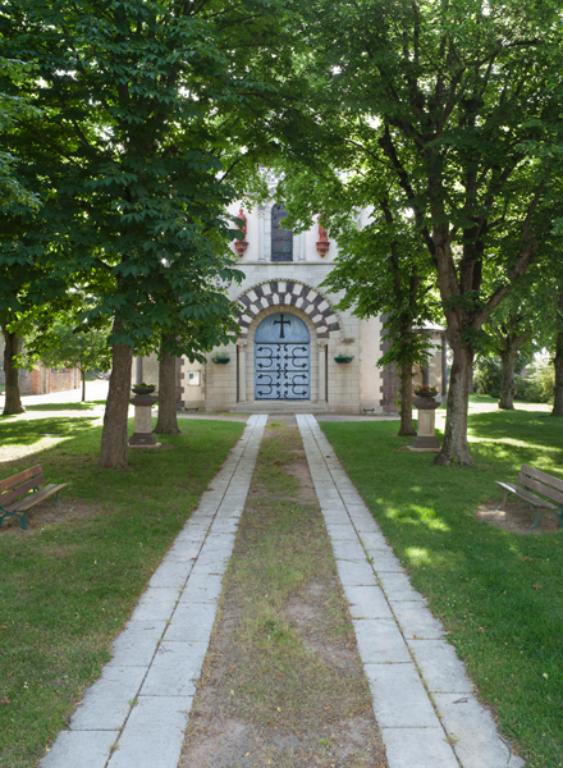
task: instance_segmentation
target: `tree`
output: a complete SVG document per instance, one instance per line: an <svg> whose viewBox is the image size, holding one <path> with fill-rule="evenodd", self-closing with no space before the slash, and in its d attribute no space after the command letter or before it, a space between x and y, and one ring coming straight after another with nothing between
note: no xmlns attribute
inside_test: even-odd
<svg viewBox="0 0 563 768"><path fill-rule="evenodd" d="M31 51L41 79L41 100L51 129L69 133L72 138L69 148L55 147L59 157L65 157L67 171L63 188L71 193L73 210L73 269L86 290L98 298L91 319L112 318L112 370L102 436L101 465L120 468L127 464L127 418L132 352L169 337L180 316L188 328L217 327L217 311L230 310L223 287L236 276L227 245L234 233L223 212L237 192L230 182L235 168L245 163L245 146L270 140L263 123L276 121L275 72L287 77L288 67L283 47L272 56L272 41L279 38L279 19L270 6L245 0L236 3L206 2L109 1L102 8L96 3L12 0L6 11L12 47ZM199 353L210 342L208 333L204 341L193 336L187 342L188 352ZM222 325L230 323L225 314Z"/></svg>
<svg viewBox="0 0 563 768"><path fill-rule="evenodd" d="M555 374L554 403L552 413L554 416L563 417L563 280L560 284L558 299L558 303L556 311L556 319L557 325L554 360Z"/></svg>
<svg viewBox="0 0 563 768"><path fill-rule="evenodd" d="M23 85L29 82L30 69L17 60L0 57L0 76L2 84L0 92L0 136L2 140L0 152L0 218L13 217L17 210L32 213L38 206L37 196L23 184L16 158L11 150L8 138L18 131L20 120L24 118L36 119L39 113L23 92ZM17 288L13 276L16 265L13 260L5 263L0 250L0 324L4 340L3 364L5 375L6 393L3 415L17 414L23 411L19 388L16 360L21 351L21 340L17 332L17 314L21 307ZM25 267L26 274L30 271Z"/></svg>
<svg viewBox="0 0 563 768"><path fill-rule="evenodd" d="M20 365L20 356L22 352L24 335L30 332L34 324L40 320L45 324L47 316L52 317L57 310L65 307L68 302L64 285L51 269L49 258L33 263L34 248L38 246L37 240L31 237L31 243L25 238L14 238L11 242L7 237L3 243L0 236L0 326L5 342L3 363L4 367L6 391L3 415L10 415L20 413L24 410L20 397L18 369Z"/></svg>
<svg viewBox="0 0 563 768"><path fill-rule="evenodd" d="M29 91L33 84L34 67L21 61L0 56L0 135L3 141L0 145L0 206L18 204L32 209L37 206L38 200L33 191L26 187L25 182L21 177L18 166L18 159L13 153L7 137L17 132L22 119L37 121L41 118L41 112L34 104ZM0 42L4 42L4 37L0 30Z"/></svg>
<svg viewBox="0 0 563 768"><path fill-rule="evenodd" d="M158 403L158 417L154 432L161 434L176 434L180 432L177 419L176 396L176 373L177 357L168 351L173 340L162 337L159 358Z"/></svg>
<svg viewBox="0 0 563 768"><path fill-rule="evenodd" d="M5 379L5 402L3 412L4 416L12 415L24 412L24 408L21 399L19 387L19 379L18 368L16 364L17 357L21 352L21 339L18 335L15 330L11 330L8 326L3 326L4 347L3 360Z"/></svg>
<svg viewBox="0 0 563 768"><path fill-rule="evenodd" d="M82 388L81 396L82 402L86 400L86 374L95 370L107 371L111 363L111 350L109 344L109 328L91 328L80 322L80 316L68 314L62 315L46 330L41 330L34 340L30 342L29 348L31 353L39 357L44 364L50 367L61 367L78 368L81 374Z"/></svg>
<svg viewBox="0 0 563 768"><path fill-rule="evenodd" d="M517 361L523 354L529 358L535 350L541 348L542 342L546 340L545 327L542 323L542 305L551 298L549 294L550 283L541 279L541 275L533 276L530 272L526 277L492 314L484 327L485 340L481 345L500 359L500 380L499 409L514 409L514 397L516 393L515 378Z"/></svg>
<svg viewBox="0 0 563 768"><path fill-rule="evenodd" d="M182 317L182 307L178 320L173 329L171 328L161 334L159 357L158 414L155 432L161 434L175 434L180 432L177 420L176 393L176 367L178 358L185 355L192 361L206 362L203 353L222 343L226 343L235 340L238 330L235 320L236 312L235 303L230 301L225 294L219 294L215 297L214 307L208 307L203 320ZM238 272L234 280L241 280Z"/></svg>
<svg viewBox="0 0 563 768"><path fill-rule="evenodd" d="M384 335L389 347L377 365L395 364L399 367L400 385L400 435L415 435L412 416L412 388L413 366L427 360L428 338L418 330L436 313L436 300L432 298L428 277L431 265L407 210L401 210L394 197L399 191L389 174L382 173L375 178L365 171L363 153L353 146L340 151L337 158L331 150L332 165L325 156L324 170L320 176L317 167L290 165L280 190L287 198L292 221L299 219L302 226L306 226L318 210L322 210L322 220L338 243L339 251L334 267L323 284L333 291L345 293L338 306L352 309L360 317L384 316L385 321ZM368 218L358 221L357 210L369 210ZM342 168L354 169L344 175Z"/></svg>
<svg viewBox="0 0 563 768"><path fill-rule="evenodd" d="M61 128L48 119L48 112L41 103L39 69L33 61L23 60L29 50L14 46L4 5L0 30L0 38L4 55L0 59L0 325L5 341L4 366L6 377L6 395L4 415L21 412L22 408L18 382L18 358L22 349L22 334L29 331L36 322L48 323L56 313L68 305L67 286L72 280L69 271L70 260L67 248L68 200L61 178L65 173L66 158L60 158L54 149L71 147L72 139Z"/></svg>
<svg viewBox="0 0 563 768"><path fill-rule="evenodd" d="M444 443L436 462L466 464L471 462L467 438L467 410L476 341L485 322L527 271L551 225L545 211L555 197L555 181L561 166L560 89L561 50L558 41L559 12L554 1L531 6L514 1L498 4L469 0L453 3L346 1L335 3L319 0L307 5L309 45L317 93L318 122L340 118L348 130L344 140L363 149L371 176L376 177L384 162L403 192L400 209L411 208L420 238L431 259L447 325L447 337L453 352ZM511 248L502 242L509 237Z"/></svg>

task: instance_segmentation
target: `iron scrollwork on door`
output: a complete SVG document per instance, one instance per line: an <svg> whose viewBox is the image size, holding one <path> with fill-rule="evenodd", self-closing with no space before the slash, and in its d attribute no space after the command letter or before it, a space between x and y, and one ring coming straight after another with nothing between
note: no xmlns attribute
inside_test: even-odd
<svg viewBox="0 0 563 768"><path fill-rule="evenodd" d="M310 374L309 369L309 344L275 343L257 344L255 349L256 361L256 399L296 400L309 399Z"/></svg>
<svg viewBox="0 0 563 768"><path fill-rule="evenodd" d="M306 400L310 398L310 342L309 332L304 322L294 315L279 313L268 317L258 326L255 339L255 398L263 400Z"/></svg>

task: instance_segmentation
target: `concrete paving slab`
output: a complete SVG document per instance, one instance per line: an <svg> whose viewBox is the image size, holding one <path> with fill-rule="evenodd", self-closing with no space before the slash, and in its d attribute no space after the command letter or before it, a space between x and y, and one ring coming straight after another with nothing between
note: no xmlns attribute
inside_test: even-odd
<svg viewBox="0 0 563 768"><path fill-rule="evenodd" d="M362 543L366 550L383 550L390 549L389 545L381 532L377 527L375 521L373 522L374 527L371 531L362 533L361 538Z"/></svg>
<svg viewBox="0 0 563 768"><path fill-rule="evenodd" d="M405 573L405 570L396 556L390 551L388 547L384 549L380 548L366 547L368 557L377 574L385 572L394 573Z"/></svg>
<svg viewBox="0 0 563 768"><path fill-rule="evenodd" d="M381 589L377 586L348 586L345 591L349 603L350 611L353 618L364 619L393 618L390 608Z"/></svg>
<svg viewBox="0 0 563 768"><path fill-rule="evenodd" d="M103 730L91 731L62 731L46 756L40 761L41 768L87 768L105 768L112 746L118 737L118 731Z"/></svg>
<svg viewBox="0 0 563 768"><path fill-rule="evenodd" d="M135 621L149 621L168 620L178 599L178 589L170 587L148 587L140 599L135 609L131 618Z"/></svg>
<svg viewBox="0 0 563 768"><path fill-rule="evenodd" d="M464 665L457 656L454 648L442 640L431 639L427 640L419 639L407 641L427 687L431 693L471 693L475 688L466 673Z"/></svg>
<svg viewBox="0 0 563 768"><path fill-rule="evenodd" d="M363 562L353 562L346 560L336 560L337 568L341 582L345 586L375 585L376 581L373 571L366 559L364 558Z"/></svg>
<svg viewBox="0 0 563 768"><path fill-rule="evenodd" d="M130 621L125 628L113 643L113 654L110 664L112 666L141 666L148 667L151 662L166 625L166 621L161 620L157 621Z"/></svg>
<svg viewBox="0 0 563 768"><path fill-rule="evenodd" d="M229 532L220 530L221 526L230 525L230 521L220 521L216 519L213 524L211 531L207 538L201 554L208 552L216 552L218 553L231 551L235 541L236 537L235 531ZM239 518L235 518L232 522L237 526Z"/></svg>
<svg viewBox="0 0 563 768"><path fill-rule="evenodd" d="M444 629L441 623L434 617L426 606L416 602L404 602L398 601L393 604L393 610L403 633L407 640L412 638L429 639L438 639L444 636Z"/></svg>
<svg viewBox="0 0 563 768"><path fill-rule="evenodd" d="M191 697L140 697L131 714L119 741L118 746L108 764L108 768L177 768L182 746L184 734L192 701Z"/></svg>
<svg viewBox="0 0 563 768"><path fill-rule="evenodd" d="M222 578L220 574L215 574L197 573L193 572L187 585L180 596L180 603L187 603L216 602L222 590Z"/></svg>
<svg viewBox="0 0 563 768"><path fill-rule="evenodd" d="M434 697L439 714L449 735L453 740L455 752L464 768L484 768L482 766L520 768L525 762L511 750L510 746L499 737L494 721L490 713L470 694L447 694L437 693Z"/></svg>
<svg viewBox="0 0 563 768"><path fill-rule="evenodd" d="M333 523L337 524L342 521L343 512L346 510L340 509L331 509L329 510L323 510L322 514L326 522Z"/></svg>
<svg viewBox="0 0 563 768"><path fill-rule="evenodd" d="M185 602L179 604L166 630L164 637L164 641L170 641L196 643L200 642L204 643L208 642L214 623L216 611L216 606L212 603L193 603Z"/></svg>
<svg viewBox="0 0 563 768"><path fill-rule="evenodd" d="M131 704L138 692L146 672L146 668L135 666L120 667L108 665L103 669L101 677L88 689L81 703L75 712L70 723L70 730L118 730L122 725L129 711Z"/></svg>
<svg viewBox="0 0 563 768"><path fill-rule="evenodd" d="M369 520L369 522L373 524L373 518L365 504L356 492L352 498L350 494L343 494L343 499L345 502L348 513L353 520L358 519Z"/></svg>
<svg viewBox="0 0 563 768"><path fill-rule="evenodd" d="M400 728L417 727L434 727L439 728L440 724L429 698L422 684L415 666L411 662L398 664L368 664L364 667L373 696L376 718L380 727L396 727Z"/></svg>
<svg viewBox="0 0 563 768"><path fill-rule="evenodd" d="M374 527L373 523L373 519L371 517L369 518L358 519L354 521L355 528L362 537L366 533L373 533Z"/></svg>
<svg viewBox="0 0 563 768"><path fill-rule="evenodd" d="M163 641L160 645L156 655L141 689L140 694L146 696L193 696L195 692L195 682L199 676L208 644L207 642L193 643L169 642Z"/></svg>
<svg viewBox="0 0 563 768"><path fill-rule="evenodd" d="M167 552L167 560L174 561L193 562L199 553L203 539L203 536L201 541L196 543L191 540L188 542L182 542L177 540L171 549Z"/></svg>
<svg viewBox="0 0 563 768"><path fill-rule="evenodd" d="M149 587L165 587L177 590L184 586L193 566L194 560L172 560L167 558L157 569L154 573L149 582Z"/></svg>
<svg viewBox="0 0 563 768"><path fill-rule="evenodd" d="M364 550L358 540L338 540L332 542L332 546L335 557L340 560L344 560L362 562L367 558Z"/></svg>
<svg viewBox="0 0 563 768"><path fill-rule="evenodd" d="M394 620L395 619L362 619L353 621L359 650L362 661L365 665L369 664L410 662L411 658L406 644Z"/></svg>
<svg viewBox="0 0 563 768"><path fill-rule="evenodd" d="M357 543L357 536L354 532L350 530L346 531L343 527L339 527L338 531L334 533L334 529L329 531L330 538L332 543L338 542Z"/></svg>
<svg viewBox="0 0 563 768"><path fill-rule="evenodd" d="M382 730L382 736L385 743L389 768L459 768L459 764L442 728L436 727L434 728L386 728ZM481 768L501 768L496 766L486 766L482 763Z"/></svg>
<svg viewBox="0 0 563 768"><path fill-rule="evenodd" d="M426 602L422 595L413 588L406 573L399 573L383 571L377 574L382 587L388 599L392 604L396 602L416 602L420 604L425 604Z"/></svg>

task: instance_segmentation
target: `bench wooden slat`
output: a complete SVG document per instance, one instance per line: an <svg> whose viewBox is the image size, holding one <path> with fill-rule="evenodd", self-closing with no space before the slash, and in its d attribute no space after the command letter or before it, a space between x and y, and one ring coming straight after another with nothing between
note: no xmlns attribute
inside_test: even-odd
<svg viewBox="0 0 563 768"><path fill-rule="evenodd" d="M553 510L557 510L557 506L531 493L525 489L513 484L497 481L497 484L505 490L515 494L534 506L539 508L543 508Z"/></svg>
<svg viewBox="0 0 563 768"><path fill-rule="evenodd" d="M44 501L68 485L68 483L62 484L50 484L44 487L36 493L27 496L21 501L11 507L10 512L25 512L27 511L41 502Z"/></svg>
<svg viewBox="0 0 563 768"><path fill-rule="evenodd" d="M529 476L562 492L563 492L563 479L552 475L537 469L529 465L523 464L521 470L521 472Z"/></svg>
<svg viewBox="0 0 563 768"><path fill-rule="evenodd" d="M40 464L25 470L2 480L0 480L0 493L16 487L32 477L42 476L42 468Z"/></svg>
<svg viewBox="0 0 563 768"><path fill-rule="evenodd" d="M563 506L563 492L551 487L543 482L540 481L527 475L521 475L519 479L523 486Z"/></svg>
<svg viewBox="0 0 563 768"><path fill-rule="evenodd" d="M0 493L0 505L6 509L10 509L12 504L23 497L25 497L29 491L35 488L39 488L43 482L43 475L41 474L29 479L17 487L16 489Z"/></svg>

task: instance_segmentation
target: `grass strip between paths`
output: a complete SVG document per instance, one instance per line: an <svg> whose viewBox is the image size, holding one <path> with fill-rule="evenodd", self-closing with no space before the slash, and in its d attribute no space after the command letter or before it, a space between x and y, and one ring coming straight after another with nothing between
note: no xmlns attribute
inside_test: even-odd
<svg viewBox="0 0 563 768"><path fill-rule="evenodd" d="M36 508L31 515L31 529L24 532L13 526L0 531L0 765L12 768L32 768L67 720L87 687L95 680L110 657L111 639L118 633L155 568L240 435L244 425L215 421L181 421L182 435L161 437L163 449L130 451L130 468L125 471L104 470L97 465L100 431L87 418L52 418L0 422L0 444L16 450L23 445L29 450L41 446L45 433L61 439L54 447L28 455L24 459L0 464L0 478L41 462L48 482L70 482L69 486L55 501Z"/></svg>
<svg viewBox="0 0 563 768"><path fill-rule="evenodd" d="M298 430L293 419L269 422L225 581L221 605L192 712L180 768L382 768L386 763L373 713L370 694L357 651L354 633L340 586L330 544L316 498Z"/></svg>
<svg viewBox="0 0 563 768"><path fill-rule="evenodd" d="M510 413L490 412L470 415L471 449L476 463L471 468L434 467L431 455L406 451L407 440L396 437L397 423L322 423L321 427L404 565L408 568L414 586L428 597L433 612L444 622L480 693L496 712L503 732L517 742L529 768L559 768L563 765L561 660L563 656L563 532L522 535L494 527L475 518L476 507L492 497L502 498L494 480L514 480L523 462L562 477L563 464L563 423L545 413L522 410Z"/></svg>

